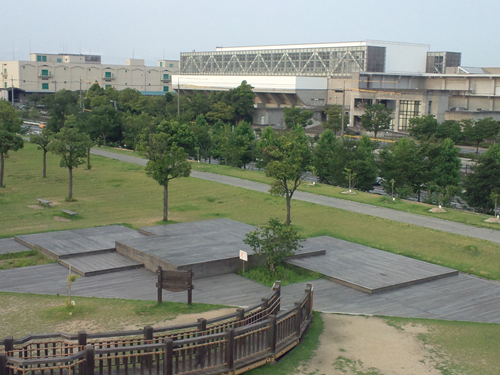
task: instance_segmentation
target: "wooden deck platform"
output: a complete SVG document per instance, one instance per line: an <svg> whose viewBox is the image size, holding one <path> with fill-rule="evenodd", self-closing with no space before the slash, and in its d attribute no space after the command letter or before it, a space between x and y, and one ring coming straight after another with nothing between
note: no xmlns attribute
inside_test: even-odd
<svg viewBox="0 0 500 375"><path fill-rule="evenodd" d="M193 222L172 224L147 227L139 228L140 232L148 235L169 236L183 236L195 234L207 234L214 233L222 235L229 234L237 236L239 238L244 238L246 234L257 229L251 225L228 219L223 219L216 219Z"/></svg>
<svg viewBox="0 0 500 375"><path fill-rule="evenodd" d="M319 249L326 249L326 254L321 256L309 257L288 260L287 262L296 266L320 273L329 279L346 286L368 293L379 293L441 278L458 275L458 271L444 267L395 254L341 240L326 236L307 239L303 245L303 252Z"/></svg>
<svg viewBox="0 0 500 375"><path fill-rule="evenodd" d="M0 239L0 254L14 253L19 252L27 251L31 250L30 248L18 242L13 238L7 238L3 239Z"/></svg>
<svg viewBox="0 0 500 375"><path fill-rule="evenodd" d="M117 253L101 253L99 254L78 256L59 260L59 263L64 266L69 268L71 266L72 271L83 276L93 276L105 273L115 272L143 267L143 264L134 260Z"/></svg>
<svg viewBox="0 0 500 375"><path fill-rule="evenodd" d="M27 235L23 235L15 237L18 242L33 249L38 249L47 256L55 260L64 259L83 254L91 254L114 251L115 247L115 241L128 239L145 237L146 236L134 230L118 225L117 225L52 232Z"/></svg>

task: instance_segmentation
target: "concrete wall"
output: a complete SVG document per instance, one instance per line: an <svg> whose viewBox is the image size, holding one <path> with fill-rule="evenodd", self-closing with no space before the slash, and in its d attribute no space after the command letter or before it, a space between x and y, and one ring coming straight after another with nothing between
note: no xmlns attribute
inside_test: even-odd
<svg viewBox="0 0 500 375"><path fill-rule="evenodd" d="M429 45L422 44L404 43L382 41L366 40L367 45L385 47L386 49L386 60L385 73L426 73L427 52L431 49Z"/></svg>

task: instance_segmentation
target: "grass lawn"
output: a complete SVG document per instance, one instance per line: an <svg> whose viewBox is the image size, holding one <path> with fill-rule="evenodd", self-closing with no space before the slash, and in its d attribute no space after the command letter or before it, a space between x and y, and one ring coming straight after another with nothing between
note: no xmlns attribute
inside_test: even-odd
<svg viewBox="0 0 500 375"><path fill-rule="evenodd" d="M68 194L68 170L59 167L59 158L48 153L47 179L42 178L42 154L34 145L26 144L25 148L15 153L11 153L5 163L5 189L0 189L0 237L10 237L20 234L88 227L121 223L133 228L161 224L163 191L155 181L144 174L143 167L97 156L92 157L92 169L87 171L83 165L74 171L74 196L77 202L66 202L65 198ZM500 279L500 244L406 224L295 200L292 204L292 222L304 237L326 235L431 262L492 279ZM286 215L284 198L194 178L180 178L172 181L169 188L170 218L173 222L184 222L220 218L228 218L253 225L263 225L271 216L284 220ZM29 206L37 205L36 198L44 198L54 202L52 208L35 209ZM61 209L68 209L80 213L77 217L68 221L60 221L62 216Z"/></svg>
<svg viewBox="0 0 500 375"><path fill-rule="evenodd" d="M3 308L0 318L0 337L4 338L9 335L18 338L28 334L55 332L75 333L79 330L85 330L92 333L99 332L140 329L147 325L151 325L175 318L179 314L189 314L200 313L223 308L228 306L194 303L190 306L184 303L166 302L159 306L155 301L146 301L83 297L72 297L77 304L70 309L65 305L67 297L61 296L0 292L0 304Z"/></svg>
<svg viewBox="0 0 500 375"><path fill-rule="evenodd" d="M377 194L373 194L357 191L355 195L351 195L341 194L347 189L339 187L323 184L316 184L310 187L308 183L304 183L299 189L300 191L368 204L426 216L439 218L485 228L500 230L500 225L493 223L487 223L483 221L492 217L492 216L449 208L446 208L446 213L435 213L429 212L429 210L437 206L405 200L398 200L394 202ZM202 163L192 163L193 170L203 172L207 172L269 184L272 182L272 179L265 176L264 172L242 169L223 165ZM101 147L101 149L112 152L139 157L142 157L141 154L125 149L106 147Z"/></svg>
<svg viewBox="0 0 500 375"><path fill-rule="evenodd" d="M297 283L304 283L309 281L316 280L323 277L320 273L310 271L286 263L281 266L277 266L275 273L265 266L261 266L249 269L244 272L241 268L237 273L242 276L260 283L270 287L273 287L275 280L280 280L282 286Z"/></svg>
<svg viewBox="0 0 500 375"><path fill-rule="evenodd" d="M404 329L405 325L419 324L428 328L429 333L420 335L420 339L425 343L433 358L440 364L438 368L445 375L459 374L482 375L498 375L500 367L500 325L496 324L465 322L402 318L387 318L388 324Z"/></svg>
<svg viewBox="0 0 500 375"><path fill-rule="evenodd" d="M13 253L0 254L0 270L5 269L9 269L30 266L46 264L50 263L54 263L55 261L47 258L41 253L35 250L30 250L26 251Z"/></svg>

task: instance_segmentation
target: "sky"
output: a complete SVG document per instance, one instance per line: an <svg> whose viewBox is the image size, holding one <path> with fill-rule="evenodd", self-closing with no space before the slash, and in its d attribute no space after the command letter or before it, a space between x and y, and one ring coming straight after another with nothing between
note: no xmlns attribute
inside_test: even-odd
<svg viewBox="0 0 500 375"><path fill-rule="evenodd" d="M180 52L213 51L216 46L240 46L377 40L429 44L431 51L443 51L462 52L462 66L500 67L499 21L500 2L492 0L463 1L365 0L340 1L258 0L140 0L3 0L0 27L0 60L29 60L29 53L68 53L101 54L103 63L124 64L127 58L145 59L147 65L156 66L159 59L179 60Z"/></svg>

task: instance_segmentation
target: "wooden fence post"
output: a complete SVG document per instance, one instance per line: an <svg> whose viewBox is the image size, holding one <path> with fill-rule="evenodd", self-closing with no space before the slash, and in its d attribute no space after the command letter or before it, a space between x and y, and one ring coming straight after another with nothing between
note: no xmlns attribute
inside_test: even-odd
<svg viewBox="0 0 500 375"><path fill-rule="evenodd" d="M296 322L295 320L296 326L295 326L297 338L300 338L301 334L301 330L302 314L301 303L299 302L295 302L294 304L296 311Z"/></svg>
<svg viewBox="0 0 500 375"><path fill-rule="evenodd" d="M276 314L280 311L281 299L281 281L277 280L279 281L275 281L275 282L272 289L273 292L276 292L276 295L278 302L272 314Z"/></svg>
<svg viewBox="0 0 500 375"><path fill-rule="evenodd" d="M244 326L245 324L245 313L244 309L239 308L235 310L238 314L237 318L237 322L239 323L235 324L235 328L238 327Z"/></svg>
<svg viewBox="0 0 500 375"><path fill-rule="evenodd" d="M226 354L226 358L227 366L228 370L233 370L234 368L234 344L235 330L230 328L227 332Z"/></svg>
<svg viewBox="0 0 500 375"><path fill-rule="evenodd" d="M78 334L78 345L83 347L87 345L87 338L86 331L79 331Z"/></svg>
<svg viewBox="0 0 500 375"><path fill-rule="evenodd" d="M158 280L156 285L157 287L157 300L158 304L161 304L162 302L163 285L162 284L163 277L162 272L162 267L160 266L158 266L157 275L158 273Z"/></svg>
<svg viewBox="0 0 500 375"><path fill-rule="evenodd" d="M4 349L7 356L10 354L7 352L10 352L14 350L13 341L13 336L6 336L4 340Z"/></svg>
<svg viewBox="0 0 500 375"><path fill-rule="evenodd" d="M3 354L0 354L0 375L7 375L7 357L5 353L1 353Z"/></svg>
<svg viewBox="0 0 500 375"><path fill-rule="evenodd" d="M207 353L207 347L203 345L202 345L197 348L196 353L195 360L195 364L200 366L202 368L206 367L205 366L206 357ZM207 334L206 329L207 331L207 326L206 328L207 323L206 319L202 318L198 318L198 326L197 330L198 332L197 336L204 336Z"/></svg>
<svg viewBox="0 0 500 375"><path fill-rule="evenodd" d="M145 326L144 329L144 337L146 341L151 341L149 342L153 343L153 327L151 326ZM152 354L143 357L145 362L148 369L151 370L152 366L153 355Z"/></svg>
<svg viewBox="0 0 500 375"><path fill-rule="evenodd" d="M269 346L271 350L271 353L274 354L276 353L277 335L276 315L271 315L269 318L269 324L270 328L269 337Z"/></svg>
<svg viewBox="0 0 500 375"><path fill-rule="evenodd" d="M192 282L194 274L194 273L191 268L188 272L188 278L189 276L188 285L188 305L191 305L192 303L192 290L194 289L193 286Z"/></svg>
<svg viewBox="0 0 500 375"><path fill-rule="evenodd" d="M86 370L85 375L94 375L95 373L95 351L93 346L91 345L87 345L85 350Z"/></svg>
<svg viewBox="0 0 500 375"><path fill-rule="evenodd" d="M268 299L264 297L262 298L261 299L262 303L261 306L262 312L261 319L265 319L267 316L268 303Z"/></svg>
<svg viewBox="0 0 500 375"><path fill-rule="evenodd" d="M165 348L164 369L164 375L173 375L173 340L171 339L166 339L165 342Z"/></svg>
<svg viewBox="0 0 500 375"><path fill-rule="evenodd" d="M307 288L309 292L309 309L308 314L309 314L308 318L310 318L312 317L313 309L313 299L314 289L313 284L308 283L307 286Z"/></svg>

